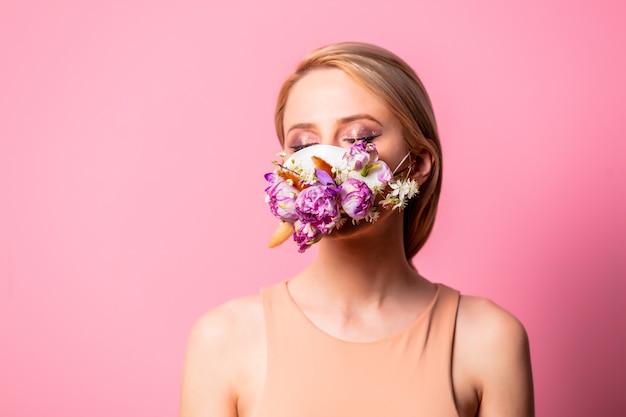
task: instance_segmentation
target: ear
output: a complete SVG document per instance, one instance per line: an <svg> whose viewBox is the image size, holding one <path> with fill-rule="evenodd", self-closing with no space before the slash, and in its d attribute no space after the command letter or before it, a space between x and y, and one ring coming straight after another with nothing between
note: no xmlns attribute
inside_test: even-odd
<svg viewBox="0 0 626 417"><path fill-rule="evenodd" d="M414 159L412 172L411 177L421 185L426 182L429 177L433 164L434 158L430 151L426 148L422 148L418 154L413 155Z"/></svg>

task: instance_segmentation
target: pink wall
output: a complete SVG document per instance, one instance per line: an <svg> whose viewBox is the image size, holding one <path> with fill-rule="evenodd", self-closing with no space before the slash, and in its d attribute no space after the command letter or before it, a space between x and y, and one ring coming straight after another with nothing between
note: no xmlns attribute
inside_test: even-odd
<svg viewBox="0 0 626 417"><path fill-rule="evenodd" d="M624 2L618 1L344 1L319 0L296 6L288 0L215 2L133 2L4 2L0 7L0 416L175 416L186 336L193 321L203 312L229 298L288 277L315 254L298 255L293 244L271 251L264 246L275 224L263 201L264 173L278 148L273 134L272 109L279 83L307 50L338 40L360 40L380 44L400 54L418 70L431 94L438 116L445 153L445 183L440 214L432 239L416 260L423 274L469 293L488 296L517 314L526 325L532 342L538 416L616 416L626 408L626 307L626 195Z"/></svg>

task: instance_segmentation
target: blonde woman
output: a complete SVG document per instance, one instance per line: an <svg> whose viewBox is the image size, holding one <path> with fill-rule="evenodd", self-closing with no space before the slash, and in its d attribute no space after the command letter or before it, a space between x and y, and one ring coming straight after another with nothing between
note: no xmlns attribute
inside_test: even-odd
<svg viewBox="0 0 626 417"><path fill-rule="evenodd" d="M287 157L319 152L323 161L327 151L343 147L354 177L371 175L370 169L389 169L400 182L384 178L369 194L350 207L349 183L337 180L339 169L316 170L323 190L341 205L338 213L306 211L301 202L293 200L294 211L278 213L290 204L273 207L303 250L314 244L319 247L316 260L296 276L262 290L260 294L228 302L202 316L191 332L183 377L180 417L312 417L493 416L526 417L534 415L532 379L527 334L518 319L486 299L471 297L421 276L410 261L429 237L435 217L441 185L441 149L434 115L427 93L413 70L401 59L385 49L362 43L339 43L322 48L305 57L280 90L275 116L276 131ZM292 174L280 174L268 177L276 185L297 187L297 191L269 196L275 199L306 192L305 187L281 180ZM406 185L412 192L388 192ZM387 177L387 171L380 171L377 178ZM385 204L391 198L399 204Z"/></svg>

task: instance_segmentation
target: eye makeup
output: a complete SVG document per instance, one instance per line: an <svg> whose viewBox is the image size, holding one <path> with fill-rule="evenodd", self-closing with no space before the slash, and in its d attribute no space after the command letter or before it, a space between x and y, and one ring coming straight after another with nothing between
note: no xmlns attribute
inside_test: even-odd
<svg viewBox="0 0 626 417"><path fill-rule="evenodd" d="M381 129L373 129L369 127L365 126L355 125L357 126L351 126L343 131L342 131L340 136L342 141L346 143L351 145L357 141L363 141L370 142L382 135Z"/></svg>
<svg viewBox="0 0 626 417"><path fill-rule="evenodd" d="M361 115L340 119L337 122L337 128L333 134L338 146L349 147L357 141L371 142L383 134L380 123L375 119ZM312 145L323 143L315 125L310 123L301 123L292 126L287 133L285 149L293 153Z"/></svg>
<svg viewBox="0 0 626 417"><path fill-rule="evenodd" d="M318 136L312 132L308 131L301 131L303 132L298 132L292 137L288 139L289 147L292 151L292 152L296 152L309 146L314 145L320 143Z"/></svg>

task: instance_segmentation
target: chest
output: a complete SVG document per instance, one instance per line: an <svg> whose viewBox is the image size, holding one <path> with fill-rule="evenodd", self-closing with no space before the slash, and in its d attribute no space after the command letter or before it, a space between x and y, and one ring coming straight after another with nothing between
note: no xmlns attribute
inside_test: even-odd
<svg viewBox="0 0 626 417"><path fill-rule="evenodd" d="M421 318L394 337L373 343L354 343L336 339L314 328L292 309L275 308L275 303L268 303L263 322L265 329L247 348L237 376L237 408L239 417L288 417L351 416L368 417L391 416L397 417L438 416L474 416L477 409L477 397L462 373L453 372L453 348L456 310L452 299L450 308L438 306L442 314L425 313Z"/></svg>

